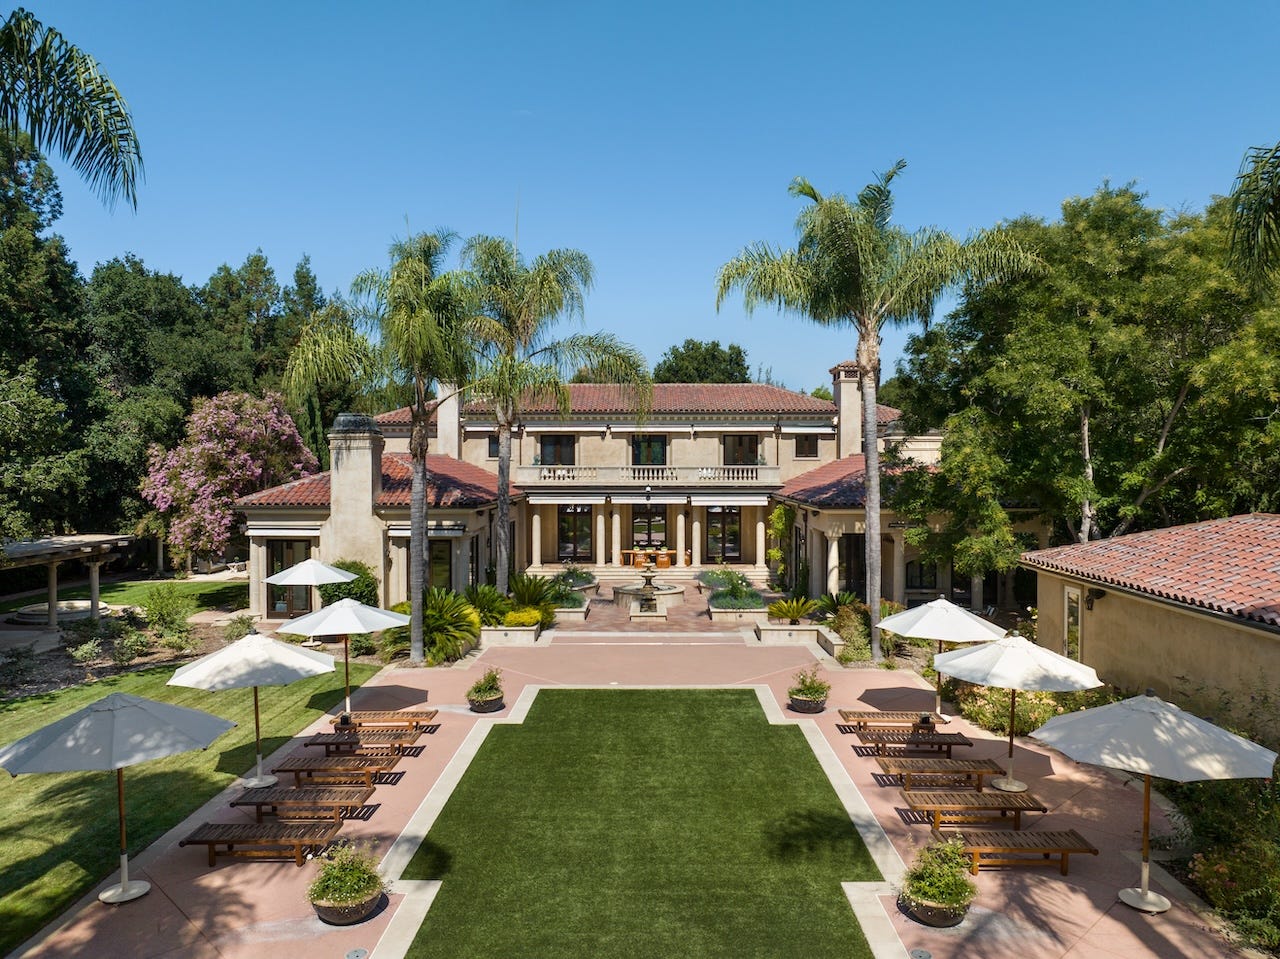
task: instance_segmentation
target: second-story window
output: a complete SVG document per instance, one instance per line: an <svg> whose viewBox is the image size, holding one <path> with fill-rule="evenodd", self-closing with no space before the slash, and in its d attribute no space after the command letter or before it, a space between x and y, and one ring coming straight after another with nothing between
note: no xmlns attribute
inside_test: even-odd
<svg viewBox="0 0 1280 959"><path fill-rule="evenodd" d="M794 455L796 459L809 458L817 458L818 454L818 436L814 434L800 434L795 437L795 451Z"/></svg>
<svg viewBox="0 0 1280 959"><path fill-rule="evenodd" d="M541 436L540 447L541 465L546 466L553 466L557 465L566 466L574 465L575 443L575 437L571 435L550 434Z"/></svg>
<svg viewBox="0 0 1280 959"><path fill-rule="evenodd" d="M635 434L632 439L632 466L667 466L667 437L662 435Z"/></svg>
<svg viewBox="0 0 1280 959"><path fill-rule="evenodd" d="M759 437L754 435L724 435L724 465L747 465L754 466L758 464L759 448Z"/></svg>
<svg viewBox="0 0 1280 959"><path fill-rule="evenodd" d="M499 456L499 437L496 432L488 434L488 458L496 460Z"/></svg>

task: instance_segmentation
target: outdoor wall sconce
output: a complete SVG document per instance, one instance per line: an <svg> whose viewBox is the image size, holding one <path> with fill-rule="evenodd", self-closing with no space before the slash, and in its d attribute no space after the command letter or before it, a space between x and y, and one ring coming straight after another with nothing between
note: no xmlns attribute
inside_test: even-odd
<svg viewBox="0 0 1280 959"><path fill-rule="evenodd" d="M1106 591L1098 588L1090 588L1086 591L1085 602L1086 610L1092 610L1094 606L1095 601L1106 596Z"/></svg>

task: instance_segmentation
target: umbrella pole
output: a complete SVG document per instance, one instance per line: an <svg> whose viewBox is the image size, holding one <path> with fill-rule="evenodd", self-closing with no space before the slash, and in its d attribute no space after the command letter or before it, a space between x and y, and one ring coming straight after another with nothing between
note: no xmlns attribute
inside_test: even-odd
<svg viewBox="0 0 1280 959"><path fill-rule="evenodd" d="M344 656L344 673L345 695L345 710L349 715L351 711L350 692L349 661L349 635L343 634Z"/></svg>
<svg viewBox="0 0 1280 959"><path fill-rule="evenodd" d="M1016 709L1016 689L1011 689L1011 699L1009 725L1008 771L1004 777L993 779L991 784L994 788L1008 792L1023 792L1027 790L1027 784L1016 779L1014 775L1014 724Z"/></svg>
<svg viewBox="0 0 1280 959"><path fill-rule="evenodd" d="M935 673L935 713L941 716L941 680L942 673ZM941 654L943 650L943 640L938 640L938 654Z"/></svg>
<svg viewBox="0 0 1280 959"><path fill-rule="evenodd" d="M1144 796L1142 842L1142 855L1140 887L1122 889L1119 894L1121 901L1133 908L1150 913L1160 913L1166 911L1171 907L1171 902L1165 897L1149 890L1149 844L1151 777L1149 773L1144 775Z"/></svg>
<svg viewBox="0 0 1280 959"><path fill-rule="evenodd" d="M246 781L245 786L253 788L275 785L278 781L277 777L264 775L262 769L262 755L259 704L259 687L253 686L256 755L256 776Z"/></svg>
<svg viewBox="0 0 1280 959"><path fill-rule="evenodd" d="M126 902L144 896L150 889L150 884L143 881L130 881L128 873L128 865L124 797L123 768L117 768L117 788L121 877L120 882L105 889L98 896L100 901L113 904Z"/></svg>

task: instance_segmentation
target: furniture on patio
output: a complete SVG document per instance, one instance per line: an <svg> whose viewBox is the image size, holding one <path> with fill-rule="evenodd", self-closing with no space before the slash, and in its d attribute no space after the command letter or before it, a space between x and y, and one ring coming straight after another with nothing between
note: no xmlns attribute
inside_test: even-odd
<svg viewBox="0 0 1280 959"><path fill-rule="evenodd" d="M976 822L994 825L992 820L1008 822L1011 814L1014 830L1021 829L1022 812L1047 812L1047 807L1028 793L953 791L910 791L900 789L900 797L910 810L928 814L934 829L940 828L944 819L949 823Z"/></svg>
<svg viewBox="0 0 1280 959"><path fill-rule="evenodd" d="M973 746L972 741L960 733L919 732L902 730L894 731L874 731L858 731L856 734L863 745L874 746L876 755L887 755L887 747L898 747L904 750L924 750L945 753L946 758L951 758L953 746Z"/></svg>
<svg viewBox="0 0 1280 959"><path fill-rule="evenodd" d="M844 722L852 727L850 732L867 729L888 727L893 728L908 727L913 728L944 724L949 721L940 714L926 710L840 710L839 714ZM930 719L930 724L920 723L921 717L927 715Z"/></svg>
<svg viewBox="0 0 1280 959"><path fill-rule="evenodd" d="M224 823L204 823L179 842L180 846L204 844L208 849L208 864L214 866L218 855L246 858L278 859L291 857L299 867L303 865L309 852L317 852L331 842L340 829L340 823L333 821L318 822Z"/></svg>
<svg viewBox="0 0 1280 959"><path fill-rule="evenodd" d="M422 734L420 729L390 729L374 727L354 727L348 730L314 734L305 742L304 746L323 746L326 757L338 755L368 755L403 754L405 748L415 744Z"/></svg>
<svg viewBox="0 0 1280 959"><path fill-rule="evenodd" d="M359 781L368 787L372 787L374 778L378 773L391 771L398 761L399 756L354 756L345 755L325 757L303 756L288 757L272 769L274 773L292 773L295 778L295 785L301 788L304 775L311 781Z"/></svg>
<svg viewBox="0 0 1280 959"><path fill-rule="evenodd" d="M884 774L900 778L904 789L911 790L915 786L922 788L936 787L941 784L946 784L946 789L968 784L981 793L984 778L991 775L1002 775L1005 769L992 758L975 760L961 759L900 757L875 757Z"/></svg>
<svg viewBox="0 0 1280 959"><path fill-rule="evenodd" d="M942 830L935 828L932 832L934 839L942 841L953 837L959 838L971 859L970 872L976 875L982 866L1030 866L1053 865L1055 855L1062 875L1068 875L1068 857L1073 854L1087 854L1098 855L1099 851L1074 830L1058 831L1020 831Z"/></svg>
<svg viewBox="0 0 1280 959"><path fill-rule="evenodd" d="M331 718L330 723L338 730L372 727L391 730L398 729L425 729L439 713L434 709L427 710L376 710L354 711ZM345 714L348 722L341 722Z"/></svg>
<svg viewBox="0 0 1280 959"><path fill-rule="evenodd" d="M344 811L359 809L374 792L372 786L339 786L321 785L294 787L276 785L246 789L229 804L233 807L254 806L257 823L261 823L265 814L276 815L280 821L315 820L329 820L340 822Z"/></svg>

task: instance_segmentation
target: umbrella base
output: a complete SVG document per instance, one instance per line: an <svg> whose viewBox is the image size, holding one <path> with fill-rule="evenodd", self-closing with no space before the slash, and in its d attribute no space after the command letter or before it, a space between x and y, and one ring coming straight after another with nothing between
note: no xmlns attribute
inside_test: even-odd
<svg viewBox="0 0 1280 959"><path fill-rule="evenodd" d="M98 895L99 900L105 903L116 904L130 901L141 897L150 891L151 886L147 881L131 880L124 883L116 884L105 889Z"/></svg>
<svg viewBox="0 0 1280 959"><path fill-rule="evenodd" d="M1025 782L1005 776L993 779L989 781L989 785L998 790L1006 792L1025 792L1029 788Z"/></svg>
<svg viewBox="0 0 1280 959"><path fill-rule="evenodd" d="M247 788L257 788L278 785L278 778L273 775L262 775L260 776L254 776L244 780L243 785Z"/></svg>
<svg viewBox="0 0 1280 959"><path fill-rule="evenodd" d="M1123 903L1137 910L1152 913L1163 913L1171 908L1171 901L1163 896L1149 890L1145 892L1141 888L1132 887L1120 890L1118 896Z"/></svg>

